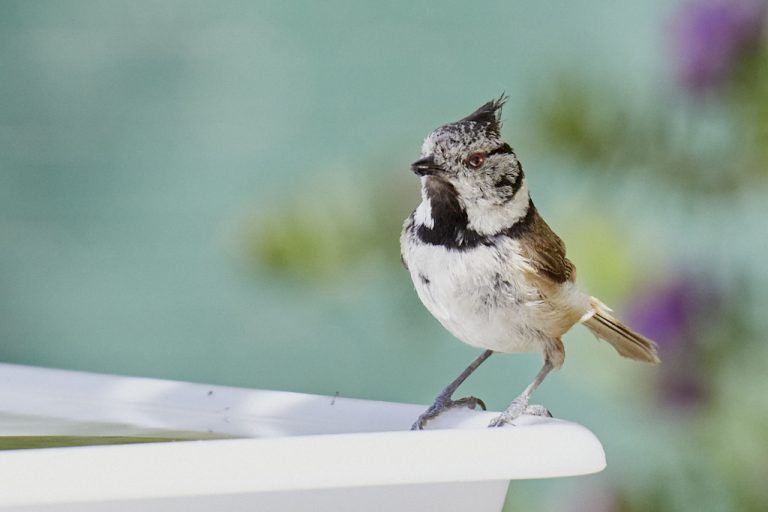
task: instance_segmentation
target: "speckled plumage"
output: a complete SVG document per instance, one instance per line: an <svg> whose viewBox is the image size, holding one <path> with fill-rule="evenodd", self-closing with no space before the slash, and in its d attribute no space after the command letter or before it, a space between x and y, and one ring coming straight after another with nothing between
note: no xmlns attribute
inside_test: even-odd
<svg viewBox="0 0 768 512"><path fill-rule="evenodd" d="M413 164L413 170L421 176L422 202L406 220L401 236L401 254L421 301L449 332L467 344L497 352L541 351L545 359L545 368L530 389L529 395L550 369L558 369L564 361L564 348L560 337L575 324L581 321L596 334L609 342L624 356L651 362L658 361L653 343L630 330L611 317L607 307L574 286L575 266L566 258L565 245L540 216L530 197L525 174L513 150L501 139L499 114L504 100L500 98L486 104L465 119L436 128L424 141L420 159ZM441 397L449 402L450 394L447 387ZM421 418L415 427L421 428L426 420Z"/></svg>

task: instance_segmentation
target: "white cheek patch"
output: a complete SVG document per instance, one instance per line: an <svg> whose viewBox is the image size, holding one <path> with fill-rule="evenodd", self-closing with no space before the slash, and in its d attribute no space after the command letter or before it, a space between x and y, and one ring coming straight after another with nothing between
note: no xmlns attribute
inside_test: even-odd
<svg viewBox="0 0 768 512"><path fill-rule="evenodd" d="M431 214L431 206L429 201L425 200L418 206L414 213L414 220L416 225L422 225L430 229L434 228L434 220Z"/></svg>
<svg viewBox="0 0 768 512"><path fill-rule="evenodd" d="M509 221L515 222L525 217L527 213L529 205L529 193L526 179L523 175L521 185L515 195L505 208L506 218Z"/></svg>
<svg viewBox="0 0 768 512"><path fill-rule="evenodd" d="M466 203L466 207L468 219L468 227L484 235L493 235L513 225L527 215L529 203L529 195L526 181L524 177L521 186L511 201L502 206L486 200L478 200Z"/></svg>
<svg viewBox="0 0 768 512"><path fill-rule="evenodd" d="M434 220L432 216L431 202L428 197L426 190L426 177L421 177L422 186L421 191L422 201L414 212L414 220L416 225L422 225L430 229L434 227Z"/></svg>

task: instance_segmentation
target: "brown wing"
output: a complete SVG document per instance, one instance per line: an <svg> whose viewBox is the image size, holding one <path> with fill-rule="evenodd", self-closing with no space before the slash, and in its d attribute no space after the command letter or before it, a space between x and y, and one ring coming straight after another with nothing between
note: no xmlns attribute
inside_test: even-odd
<svg viewBox="0 0 768 512"><path fill-rule="evenodd" d="M558 284L575 279L575 267L566 257L565 244L551 229L534 209L527 229L521 233L519 238L524 256L530 260L538 276L552 282L551 284Z"/></svg>

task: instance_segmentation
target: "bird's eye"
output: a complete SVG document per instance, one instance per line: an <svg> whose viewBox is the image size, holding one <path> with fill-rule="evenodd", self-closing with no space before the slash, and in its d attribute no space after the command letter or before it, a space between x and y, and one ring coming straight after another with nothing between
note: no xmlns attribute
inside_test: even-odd
<svg viewBox="0 0 768 512"><path fill-rule="evenodd" d="M480 152L476 152L468 156L465 162L470 168L477 169L481 167L485 163L486 157L485 153Z"/></svg>

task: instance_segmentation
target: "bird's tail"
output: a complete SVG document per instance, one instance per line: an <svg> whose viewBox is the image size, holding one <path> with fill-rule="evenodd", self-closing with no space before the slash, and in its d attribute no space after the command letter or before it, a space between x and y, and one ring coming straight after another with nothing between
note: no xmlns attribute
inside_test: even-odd
<svg viewBox="0 0 768 512"><path fill-rule="evenodd" d="M655 343L630 329L612 316L608 307L596 298L590 297L592 309L581 322L596 336L610 343L621 356L635 360L652 363L660 363Z"/></svg>

